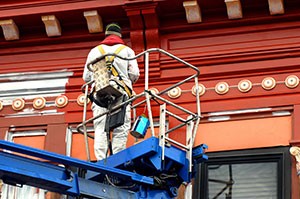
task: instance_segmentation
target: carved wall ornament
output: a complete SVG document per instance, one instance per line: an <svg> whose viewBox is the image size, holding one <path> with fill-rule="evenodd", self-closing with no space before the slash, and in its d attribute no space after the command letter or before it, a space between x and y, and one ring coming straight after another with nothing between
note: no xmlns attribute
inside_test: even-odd
<svg viewBox="0 0 300 199"><path fill-rule="evenodd" d="M206 90L205 86L202 84L198 84L199 94L199 96L201 96L205 94ZM195 95L196 95L196 85L194 85L192 89L192 94Z"/></svg>
<svg viewBox="0 0 300 199"><path fill-rule="evenodd" d="M33 103L33 107L36 109L41 109L45 107L46 103L46 101L44 97L38 97L34 99Z"/></svg>
<svg viewBox="0 0 300 199"><path fill-rule="evenodd" d="M103 24L101 16L99 15L97 10L93 10L91 11L85 11L84 14L83 14L86 20L89 32L90 33L96 33L103 32Z"/></svg>
<svg viewBox="0 0 300 199"><path fill-rule="evenodd" d="M85 98L85 94L80 94L77 98L77 104L81 106L84 106ZM90 102L89 98L87 98L87 104Z"/></svg>
<svg viewBox="0 0 300 199"><path fill-rule="evenodd" d="M65 107L68 103L68 98L66 96L62 95L63 96L58 96L55 100L55 102L56 106L60 108Z"/></svg>
<svg viewBox="0 0 300 199"><path fill-rule="evenodd" d="M282 0L268 0L270 14L272 15L276 15L283 14L285 13L284 6L284 1Z"/></svg>
<svg viewBox="0 0 300 199"><path fill-rule="evenodd" d="M185 7L186 18L188 23L197 23L202 22L201 10L199 5L197 1L184 1L183 4L184 9Z"/></svg>
<svg viewBox="0 0 300 199"><path fill-rule="evenodd" d="M0 20L0 26L2 27L3 33L5 40L10 41L15 40L19 40L20 38L19 34L19 30L15 22L11 19L6 19L8 20Z"/></svg>
<svg viewBox="0 0 300 199"><path fill-rule="evenodd" d="M247 92L251 90L252 88L252 82L250 80L244 79L245 80L241 80L238 84L238 87L239 91L243 92Z"/></svg>
<svg viewBox="0 0 300 199"><path fill-rule="evenodd" d="M223 95L221 94L226 94L229 90L229 85L225 82L220 82L215 86L215 90L218 94Z"/></svg>
<svg viewBox="0 0 300 199"><path fill-rule="evenodd" d="M160 91L156 88L153 87L148 90L154 93L154 94L158 94L159 92Z"/></svg>
<svg viewBox="0 0 300 199"><path fill-rule="evenodd" d="M61 36L62 32L61 34L61 28L59 20L57 19L55 15L49 15L45 16L42 16L41 18L45 26L46 32L48 37L50 37Z"/></svg>
<svg viewBox="0 0 300 199"><path fill-rule="evenodd" d="M181 89L178 87L176 87L174 88L169 91L168 92L168 96L173 99L178 98L181 94Z"/></svg>
<svg viewBox="0 0 300 199"><path fill-rule="evenodd" d="M285 85L289 88L294 88L298 86L299 84L299 78L295 75L289 75L285 80Z"/></svg>
<svg viewBox="0 0 300 199"><path fill-rule="evenodd" d="M16 98L18 99L13 100L12 105L13 110L14 110L18 111L23 109L25 105L25 101L21 98Z"/></svg>
<svg viewBox="0 0 300 199"><path fill-rule="evenodd" d="M238 19L243 18L242 7L240 0L225 0L225 2L227 10L228 19Z"/></svg>
<svg viewBox="0 0 300 199"><path fill-rule="evenodd" d="M276 80L274 78L270 77L267 77L263 79L262 83L262 87L266 90L272 90L276 85Z"/></svg>

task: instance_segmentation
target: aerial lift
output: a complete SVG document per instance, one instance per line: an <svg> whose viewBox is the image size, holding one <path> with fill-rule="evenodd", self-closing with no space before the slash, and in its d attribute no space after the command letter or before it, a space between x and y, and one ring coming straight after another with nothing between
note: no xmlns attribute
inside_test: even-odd
<svg viewBox="0 0 300 199"><path fill-rule="evenodd" d="M145 86L144 91L113 107L107 112L86 120L87 100L84 105L83 122L77 126L77 130L84 134L88 161L81 160L66 156L1 140L0 145L0 177L4 183L17 186L28 185L67 195L70 198L78 198L131 199L154 198L163 199L176 198L180 184L190 184L195 174L196 165L208 159L205 153L206 145L204 144L194 147L194 142L201 116L198 83L199 70L194 66L171 54L161 49L151 48L137 55L134 59L144 56L145 66ZM89 161L88 137L93 137L87 133L87 124L102 116L120 110L126 103L132 103L133 114L139 106L147 106L147 116L151 137L140 142L103 160L96 162ZM191 76L159 92L153 92L149 87L149 56L150 52L158 52L170 57L190 68L193 72ZM195 106L189 110L174 103L163 97L167 92L191 80L195 81ZM153 102L157 103L160 107L159 130L158 136L155 135L152 111ZM169 134L183 128L185 132L186 142L182 143L171 138ZM169 116L178 120L179 125L169 128L166 122ZM91 65L103 60L107 56L115 56L124 59L115 54L106 54L93 61ZM90 83L83 85L83 90L87 99ZM139 127L135 126L135 131L143 137L145 133L139 131ZM178 116L178 111L187 117ZM176 109L176 113L169 111ZM143 130L148 127L142 126Z"/></svg>

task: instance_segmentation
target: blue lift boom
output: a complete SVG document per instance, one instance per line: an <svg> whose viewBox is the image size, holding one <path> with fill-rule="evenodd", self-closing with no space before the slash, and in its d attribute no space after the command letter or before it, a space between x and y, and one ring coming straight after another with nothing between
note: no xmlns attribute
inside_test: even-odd
<svg viewBox="0 0 300 199"><path fill-rule="evenodd" d="M50 152L29 147L5 141L0 141L0 146L3 150L0 154L0 177L4 183L17 186L28 185L75 197L80 196L88 198L132 198L136 199L141 198L173 198L177 196L177 189L182 182L190 182L193 173L188 172L188 162L185 156L185 152L175 147L169 146L165 151L165 162L161 162L161 149L158 144L158 138L152 137L109 157L105 160L94 163L81 160ZM206 146L201 144L198 148L193 161L196 163L208 159L203 153ZM117 182L113 185L108 182L107 178ZM23 155L28 155L39 159L33 159ZM81 175L84 170L85 176Z"/></svg>

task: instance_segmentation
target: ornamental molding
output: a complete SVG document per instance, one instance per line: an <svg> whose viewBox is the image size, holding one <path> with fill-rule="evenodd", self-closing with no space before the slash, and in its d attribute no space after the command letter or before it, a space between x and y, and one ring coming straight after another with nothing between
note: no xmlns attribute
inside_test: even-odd
<svg viewBox="0 0 300 199"><path fill-rule="evenodd" d="M83 107L85 98L84 94L80 94L76 99L70 99L66 96L65 95L61 95L56 97L55 100L51 100L47 99L42 96L40 96L30 100L21 98L16 98L14 99L10 102L5 102L5 104L3 100L0 100L0 111L3 111L4 107L9 106L15 111L22 111L25 107L26 106L27 108L32 107L36 110L40 110L41 111L46 108L54 105L57 108L63 108L67 106L68 104L72 103L76 103L78 107ZM87 99L87 104L89 104L91 100Z"/></svg>
<svg viewBox="0 0 300 199"><path fill-rule="evenodd" d="M253 82L249 79L241 79L236 86L223 81L216 82L214 87L208 87L203 83L198 83L198 93L200 97L204 96L209 92L207 91L214 92L221 97L222 96L230 95L230 92L236 90L242 94L250 93L254 87L261 87L264 92L269 92L275 89L277 85L284 85L288 89L296 89L299 85L300 81L298 75L289 75L283 80L279 80L275 78L270 76L262 78L261 82ZM4 101L0 99L0 111L4 110L6 106L11 106L12 109L16 111L22 111L25 106L31 106L37 110L41 110L53 105L58 108L64 108L71 104L76 103L77 106L82 107L84 106L85 98L84 94L80 93L76 98L70 98L65 95L58 96L53 100L45 99L44 97L40 96L30 100L24 99L19 97L13 100L9 103ZM183 93L189 93L196 97L197 93L197 88L194 84L191 89L183 89L178 86L161 95L167 95L168 98L175 100L180 99ZM152 87L148 89L155 94L159 94L159 88ZM89 104L91 100L87 99L87 104Z"/></svg>

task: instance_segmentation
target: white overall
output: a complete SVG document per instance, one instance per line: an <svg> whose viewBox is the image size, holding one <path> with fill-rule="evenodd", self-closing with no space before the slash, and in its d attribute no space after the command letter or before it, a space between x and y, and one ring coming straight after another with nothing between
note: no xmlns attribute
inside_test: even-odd
<svg viewBox="0 0 300 199"><path fill-rule="evenodd" d="M105 115L94 121L95 136L94 141L94 152L97 159L98 160L104 159L106 156L108 148L107 137L105 130L106 115ZM130 104L126 108L126 112L123 125L118 127L113 130L112 135L112 149L114 154L126 148L127 138L128 133L131 127L131 121ZM120 75L127 86L132 90L132 83L136 82L139 76L139 69L136 60L127 61L119 58L115 57L114 61L114 65L118 70ZM101 54L97 47L94 47L90 52L87 59L84 71L83 76L84 81L87 82L91 80L92 76L92 72L89 71L86 64L101 56ZM119 56L128 58L136 56L134 52L131 48L127 47L118 53ZM93 103L92 105L93 115L95 116L107 111L107 108L100 107ZM114 53L121 44L111 46L101 45L106 53Z"/></svg>

